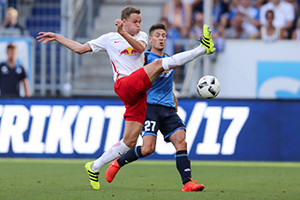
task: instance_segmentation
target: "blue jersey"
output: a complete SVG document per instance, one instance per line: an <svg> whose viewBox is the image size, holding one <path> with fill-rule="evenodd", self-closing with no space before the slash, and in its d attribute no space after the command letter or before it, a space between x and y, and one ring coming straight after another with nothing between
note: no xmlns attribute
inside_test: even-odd
<svg viewBox="0 0 300 200"><path fill-rule="evenodd" d="M151 89L147 91L147 103L152 104L156 104L171 107L175 107L173 92L173 79L174 73L173 69L169 70L167 74L161 74L152 85ZM161 56L156 54L149 51L148 50L145 54L145 64L150 63L156 60L157 59L165 57L170 57L166 54L163 55L165 56Z"/></svg>
<svg viewBox="0 0 300 200"><path fill-rule="evenodd" d="M18 64L16 64L14 68L10 68L8 63L6 62L2 62L4 63L0 63L0 88L1 94L0 96L18 96L19 98L19 93L20 87L19 89L20 84L19 83L26 78L26 73L24 67Z"/></svg>

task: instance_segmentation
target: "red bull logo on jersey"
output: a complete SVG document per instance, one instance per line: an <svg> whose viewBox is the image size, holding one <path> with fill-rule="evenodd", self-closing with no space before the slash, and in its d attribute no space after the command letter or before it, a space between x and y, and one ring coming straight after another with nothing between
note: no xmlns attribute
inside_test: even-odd
<svg viewBox="0 0 300 200"><path fill-rule="evenodd" d="M137 51L131 47L129 47L120 52L120 56L123 55L133 56L133 55L137 54Z"/></svg>

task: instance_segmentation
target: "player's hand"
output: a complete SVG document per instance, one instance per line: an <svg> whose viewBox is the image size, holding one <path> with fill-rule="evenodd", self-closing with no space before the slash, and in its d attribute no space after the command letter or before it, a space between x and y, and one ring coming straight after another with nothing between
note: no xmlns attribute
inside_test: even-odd
<svg viewBox="0 0 300 200"><path fill-rule="evenodd" d="M37 37L35 38L37 39L39 43L45 41L44 44L46 44L50 41L56 40L55 39L55 35L57 34L50 32L39 32Z"/></svg>
<svg viewBox="0 0 300 200"><path fill-rule="evenodd" d="M115 26L117 26L117 31L120 35L124 30L123 29L123 21L119 19L116 19L115 22Z"/></svg>

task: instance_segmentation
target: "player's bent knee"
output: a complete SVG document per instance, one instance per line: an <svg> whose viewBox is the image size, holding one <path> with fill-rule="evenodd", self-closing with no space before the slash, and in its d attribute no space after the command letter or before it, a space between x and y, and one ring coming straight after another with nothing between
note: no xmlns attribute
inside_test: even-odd
<svg viewBox="0 0 300 200"><path fill-rule="evenodd" d="M148 146L146 147L142 147L142 152L143 156L147 156L152 154L155 150L155 146Z"/></svg>
<svg viewBox="0 0 300 200"><path fill-rule="evenodd" d="M157 60L153 61L154 64L159 67L162 67L162 59L155 59Z"/></svg>
<svg viewBox="0 0 300 200"><path fill-rule="evenodd" d="M162 70L163 71L162 63L162 59L157 59L151 63L149 64L152 66L150 66L152 70L156 72L160 72L160 74Z"/></svg>
<svg viewBox="0 0 300 200"><path fill-rule="evenodd" d="M180 146L182 146L182 148L187 149L187 142L184 140L182 141Z"/></svg>
<svg viewBox="0 0 300 200"><path fill-rule="evenodd" d="M147 156L152 154L154 151L155 150L149 149L145 150L142 154L144 155L142 156Z"/></svg>

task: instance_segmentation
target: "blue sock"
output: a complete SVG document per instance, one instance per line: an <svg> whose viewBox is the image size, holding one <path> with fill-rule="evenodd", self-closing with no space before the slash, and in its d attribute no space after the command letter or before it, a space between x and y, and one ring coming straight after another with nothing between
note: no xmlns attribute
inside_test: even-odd
<svg viewBox="0 0 300 200"><path fill-rule="evenodd" d="M136 146L136 147L130 150L125 154L122 155L117 161L120 166L121 167L125 165L126 164L130 163L139 159L140 158L144 157L141 152L141 146Z"/></svg>
<svg viewBox="0 0 300 200"><path fill-rule="evenodd" d="M181 150L176 152L176 164L177 170L178 170L180 174L182 179L182 183L184 184L190 181L191 175L191 173L190 160L188 159L187 150Z"/></svg>

